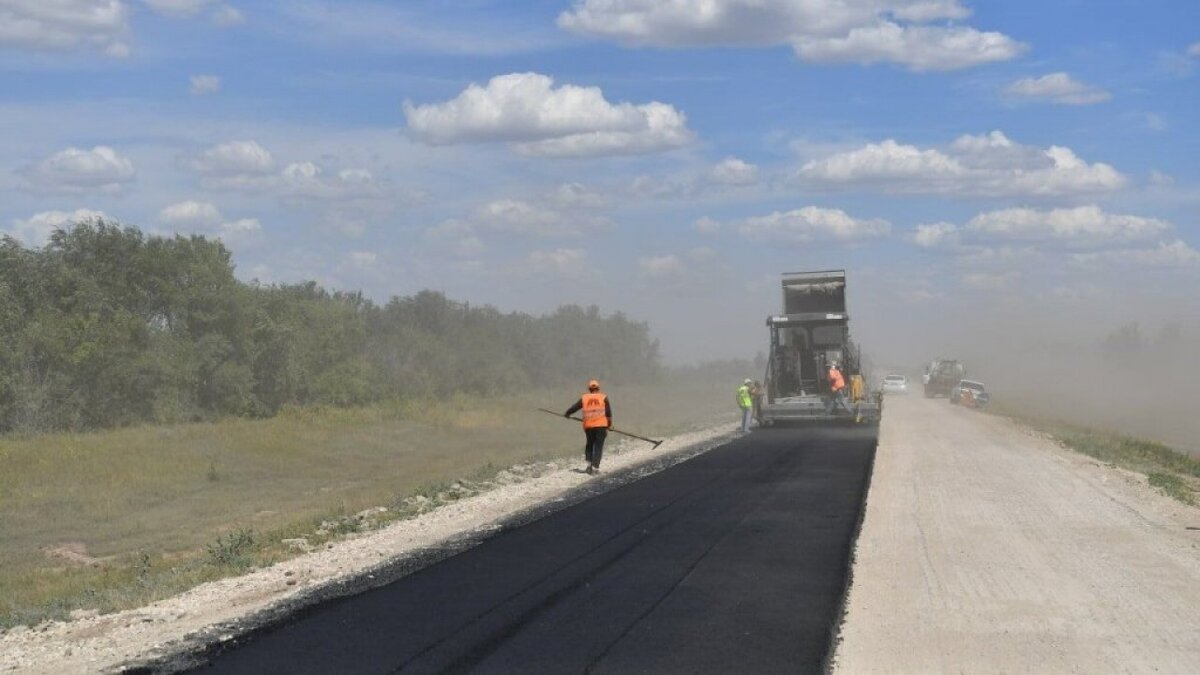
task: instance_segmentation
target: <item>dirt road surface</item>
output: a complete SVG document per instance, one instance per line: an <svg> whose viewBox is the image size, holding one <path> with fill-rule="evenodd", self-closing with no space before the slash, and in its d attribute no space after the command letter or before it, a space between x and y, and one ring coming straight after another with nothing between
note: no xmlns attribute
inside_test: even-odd
<svg viewBox="0 0 1200 675"><path fill-rule="evenodd" d="M1200 530L1200 511L1153 492L1143 478L1070 452L1006 420L949 405L946 400L911 397L889 397L864 521L857 545L851 590L835 660L835 673L1038 672L1200 672Z"/></svg>

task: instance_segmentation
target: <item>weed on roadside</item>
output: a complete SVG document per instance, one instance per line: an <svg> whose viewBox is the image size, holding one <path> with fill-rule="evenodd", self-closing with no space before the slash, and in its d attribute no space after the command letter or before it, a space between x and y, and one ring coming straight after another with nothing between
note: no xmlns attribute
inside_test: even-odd
<svg viewBox="0 0 1200 675"><path fill-rule="evenodd" d="M253 530L246 528L240 528L235 531L218 536L216 540L207 546L207 550L209 562L216 566L230 567L238 569L248 567L252 564L251 553L257 549Z"/></svg>
<svg viewBox="0 0 1200 675"><path fill-rule="evenodd" d="M1185 504L1192 505L1196 503L1193 490L1187 483L1176 475L1157 472L1152 472L1147 475L1149 485L1156 488L1165 494Z"/></svg>

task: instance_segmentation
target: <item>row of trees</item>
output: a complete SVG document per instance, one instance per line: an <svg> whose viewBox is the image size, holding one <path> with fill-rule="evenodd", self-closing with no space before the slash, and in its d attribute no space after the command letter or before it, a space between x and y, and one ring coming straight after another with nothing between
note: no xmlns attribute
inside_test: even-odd
<svg viewBox="0 0 1200 675"><path fill-rule="evenodd" d="M44 248L30 250L11 238L0 239L0 432L33 432L210 419L226 415L270 416L287 404L357 405L391 397L429 397L457 392L495 394L533 385L559 384L593 376L623 382L653 379L660 373L658 346L645 325L618 314L604 317L595 307L564 306L551 314L537 317L452 301L440 293L425 291L377 305L358 293L331 292L312 282L290 285L246 284L236 279L230 253L221 242L197 236L158 237L102 221L91 221L55 232Z"/></svg>

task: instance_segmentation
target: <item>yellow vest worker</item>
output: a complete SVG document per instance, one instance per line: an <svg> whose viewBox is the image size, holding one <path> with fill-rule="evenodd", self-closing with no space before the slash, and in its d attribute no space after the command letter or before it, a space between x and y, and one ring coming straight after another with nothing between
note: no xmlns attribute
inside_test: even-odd
<svg viewBox="0 0 1200 675"><path fill-rule="evenodd" d="M563 414L567 418L577 411L582 410L582 423L586 438L584 452L587 465L585 471L589 474L598 473L608 428L612 428L612 408L607 396L600 391L600 385L596 379L588 382L588 391Z"/></svg>

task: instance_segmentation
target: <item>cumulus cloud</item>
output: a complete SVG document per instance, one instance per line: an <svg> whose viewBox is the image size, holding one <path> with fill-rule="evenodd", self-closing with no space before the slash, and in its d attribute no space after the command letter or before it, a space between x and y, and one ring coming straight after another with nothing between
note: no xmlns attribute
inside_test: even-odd
<svg viewBox="0 0 1200 675"><path fill-rule="evenodd" d="M472 257L481 254L486 248L485 244L477 233L474 225L466 220L454 219L448 219L425 231L425 239L448 247L453 254L462 257Z"/></svg>
<svg viewBox="0 0 1200 675"><path fill-rule="evenodd" d="M168 225L186 228L202 228L215 226L222 222L222 217L216 206L208 202L186 201L165 207L159 214L159 220Z"/></svg>
<svg viewBox="0 0 1200 675"><path fill-rule="evenodd" d="M473 221L483 227L502 232L543 237L569 237L578 236L590 231L607 230L613 226L610 220L594 215L562 212L556 209L532 204L524 201L511 199L501 199L490 202L477 209L473 217Z"/></svg>
<svg viewBox="0 0 1200 675"><path fill-rule="evenodd" d="M41 212L23 220L14 220L11 227L7 233L27 246L34 247L40 247L46 244L54 230L65 229L77 223L110 219L103 212L89 209L78 209L70 212L57 210Z"/></svg>
<svg viewBox="0 0 1200 675"><path fill-rule="evenodd" d="M707 216L696 219L692 224L693 229L702 234L711 235L718 233L721 228L720 222Z"/></svg>
<svg viewBox="0 0 1200 675"><path fill-rule="evenodd" d="M199 13L206 5L210 4L211 0L142 0L145 4L157 13L174 16L193 16Z"/></svg>
<svg viewBox="0 0 1200 675"><path fill-rule="evenodd" d="M590 209L601 208L607 205L608 200L602 195L577 182L565 183L557 187L549 197L549 200L559 206L567 208L583 208Z"/></svg>
<svg viewBox="0 0 1200 675"><path fill-rule="evenodd" d="M1072 247L1092 247L1117 245L1154 238L1170 229L1170 224L1158 219L1107 213L1095 205L1072 208L1042 210L1026 208L1009 208L982 213L972 218L965 227L966 232L981 239L1026 242L1053 242Z"/></svg>
<svg viewBox="0 0 1200 675"><path fill-rule="evenodd" d="M351 235L362 234L371 222L404 204L417 201L422 197L416 191L392 188L364 167L347 167L328 171L318 163L307 161L290 163L276 171L277 161L268 149L251 140L221 143L186 161L187 166L201 175L203 187L216 190L234 190L275 196L285 207L313 214L319 226Z"/></svg>
<svg viewBox="0 0 1200 675"><path fill-rule="evenodd" d="M536 250L531 252L524 261L521 268L524 273L529 274L555 276L567 278L582 278L589 275L589 270L587 264L587 253L582 249L575 248L569 249L559 248L551 250Z"/></svg>
<svg viewBox="0 0 1200 675"><path fill-rule="evenodd" d="M234 178L246 176L258 176L271 172L276 164L269 150L253 140L240 140L221 143L209 148L190 162L191 168L205 175L218 178Z"/></svg>
<svg viewBox="0 0 1200 675"><path fill-rule="evenodd" d="M87 50L100 52L111 57L126 57L130 51L129 41L128 8L122 0L6 0L0 7L0 45L51 51Z"/></svg>
<svg viewBox="0 0 1200 675"><path fill-rule="evenodd" d="M1178 239L1164 239L1172 230L1171 224L1161 219L1106 212L1096 205L1072 208L1050 209L1009 208L979 213L961 227L947 222L918 226L909 239L918 246L951 250L961 255L960 262L976 267L1009 267L1038 260L1066 261L1079 268L1096 268L1118 266L1163 267L1182 267L1196 265L1200 260L1200 256L1189 244ZM976 283L972 287L983 288L983 284Z"/></svg>
<svg viewBox="0 0 1200 675"><path fill-rule="evenodd" d="M758 167L735 157L727 157L709 171L709 179L714 183L724 185L750 185L758 182L759 174Z"/></svg>
<svg viewBox="0 0 1200 675"><path fill-rule="evenodd" d="M829 209L810 206L786 212L777 212L764 216L747 218L735 224L739 233L752 240L762 242L780 241L797 243L820 242L856 243L864 240L886 236L890 231L890 223L880 219L857 219L838 209Z"/></svg>
<svg viewBox="0 0 1200 675"><path fill-rule="evenodd" d="M804 60L814 62L855 63L866 65L878 63L897 63L916 71L936 71L957 70L987 63L1010 60L1021 54L1026 48L1001 33L979 31L972 28L959 26L907 26L885 21L874 25L852 29L845 37L799 37L794 44L795 52Z"/></svg>
<svg viewBox="0 0 1200 675"><path fill-rule="evenodd" d="M1003 291L1008 289L1012 283L1018 280L1019 275L1014 272L999 273L985 272L973 272L962 275L962 283L966 288L984 291Z"/></svg>
<svg viewBox="0 0 1200 675"><path fill-rule="evenodd" d="M189 200L167 206L159 212L158 221L177 232L213 235L227 242L248 243L258 238L262 229L260 221L255 218L244 218L227 221L213 203Z"/></svg>
<svg viewBox="0 0 1200 675"><path fill-rule="evenodd" d="M677 255L669 255L645 257L639 258L638 265L643 275L653 278L674 277L683 274L685 270L684 264Z"/></svg>
<svg viewBox="0 0 1200 675"><path fill-rule="evenodd" d="M62 150L23 172L25 178L33 189L55 192L80 192L99 191L112 193L119 192L123 186L134 180L136 172L131 161L108 146L95 146L90 151L72 147Z"/></svg>
<svg viewBox="0 0 1200 675"><path fill-rule="evenodd" d="M1067 105L1090 105L1111 100L1111 94L1107 91L1075 80L1064 72L1056 72L1037 78L1024 78L1012 83L1004 89L1004 93L1012 97L1046 100L1053 103Z"/></svg>
<svg viewBox="0 0 1200 675"><path fill-rule="evenodd" d="M576 33L615 40L628 45L668 47L699 47L719 45L763 46L791 45L799 59L812 62L896 63L914 70L950 70L1014 58L1025 50L1025 46L1000 33L986 32L948 22L966 19L971 12L956 0L705 0L578 0L573 8L559 15L558 22L562 28Z"/></svg>
<svg viewBox="0 0 1200 675"><path fill-rule="evenodd" d="M290 163L281 171L280 178L280 191L285 197L321 201L352 201L371 200L383 197L381 186L369 170L361 168L344 168L331 175L327 175L319 165L311 162Z"/></svg>
<svg viewBox="0 0 1200 675"><path fill-rule="evenodd" d="M415 137L429 144L507 141L520 154L553 157L574 157L650 153L680 147L694 140L684 115L670 105L654 102L640 105L607 102L599 88L568 85L555 87L552 78L535 73L515 73L492 78L485 87L473 83L455 98L443 103L420 105L405 102L403 108L409 128Z"/></svg>
<svg viewBox="0 0 1200 675"><path fill-rule="evenodd" d="M437 246L459 256L468 257L477 255L487 248L485 240L492 236L510 239L514 236L544 239L576 238L590 232L607 232L616 226L609 219L588 212L589 208L597 207L601 203L582 196L591 194L577 184L566 184L557 189L562 201L552 199L545 203L533 203L525 200L509 198L497 199L477 206L466 217L446 219L424 231L425 238Z"/></svg>
<svg viewBox="0 0 1200 675"><path fill-rule="evenodd" d="M245 21L242 13L234 7L226 4L220 5L214 0L142 0L151 10L162 15L180 18L190 18L198 16L207 9L212 8L209 16L214 23L220 26L229 26L241 24Z"/></svg>
<svg viewBox="0 0 1200 675"><path fill-rule="evenodd" d="M938 222L938 223L918 225L912 236L913 242L918 246L924 248L935 248L957 244L959 240L957 225L946 222Z"/></svg>
<svg viewBox="0 0 1200 675"><path fill-rule="evenodd" d="M215 75L194 75L190 77L190 83L189 90L192 95L203 95L215 93L219 91L221 86L221 78Z"/></svg>
<svg viewBox="0 0 1200 675"><path fill-rule="evenodd" d="M219 26L225 27L236 26L245 23L245 18L241 11L229 5L223 5L215 10L212 15L213 22Z"/></svg>
<svg viewBox="0 0 1200 675"><path fill-rule="evenodd" d="M1044 149L1016 144L998 130L986 135L961 137L946 149L923 149L888 139L879 143L870 143L858 149L807 162L798 172L799 180L808 184L848 188L873 187L887 192L975 196L1056 196L1114 191L1124 187L1129 180L1110 165L1099 162L1088 164L1067 147L1053 146Z"/></svg>
<svg viewBox="0 0 1200 675"><path fill-rule="evenodd" d="M1169 242L1160 242L1157 246L1109 251L1081 253L1072 254L1070 261L1074 265L1084 267L1101 267L1168 268L1200 267L1200 253L1187 243L1179 239Z"/></svg>

